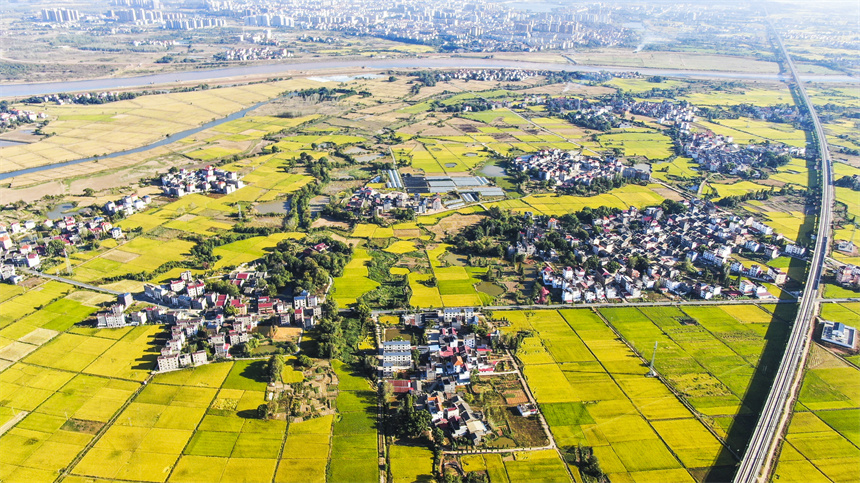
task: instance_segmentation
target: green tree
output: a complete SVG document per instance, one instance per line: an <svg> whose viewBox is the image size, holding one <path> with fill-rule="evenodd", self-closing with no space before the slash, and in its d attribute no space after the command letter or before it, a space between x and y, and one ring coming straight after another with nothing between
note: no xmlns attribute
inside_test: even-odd
<svg viewBox="0 0 860 483"><path fill-rule="evenodd" d="M405 431L407 435L413 438L419 438L429 427L432 417L427 410L420 410L414 412L412 417L408 421Z"/></svg>
<svg viewBox="0 0 860 483"><path fill-rule="evenodd" d="M260 404L257 409L257 417L260 419L265 420L269 419L270 414L269 413L269 408L267 404Z"/></svg>
<svg viewBox="0 0 860 483"><path fill-rule="evenodd" d="M431 435L434 443L437 447L441 447L443 445L445 437L444 433L442 429L438 427L434 427L431 431Z"/></svg>
<svg viewBox="0 0 860 483"><path fill-rule="evenodd" d="M60 240L53 239L48 242L46 246L46 253L49 257L62 256L66 246L64 242Z"/></svg>
<svg viewBox="0 0 860 483"><path fill-rule="evenodd" d="M207 289L213 292L224 294L228 295L234 298L239 297L240 293L239 288L233 284L228 281L222 280L217 280L215 281L207 282Z"/></svg>
<svg viewBox="0 0 860 483"><path fill-rule="evenodd" d="M310 368L313 364L313 360L308 356L304 354L300 354L296 359L296 363L301 367L306 368Z"/></svg>
<svg viewBox="0 0 860 483"><path fill-rule="evenodd" d="M358 303L355 308L355 312L358 317L362 322L369 321L372 316L372 311L368 305L364 303Z"/></svg>
<svg viewBox="0 0 860 483"><path fill-rule="evenodd" d="M397 423L401 436L413 438L418 438L428 429L432 418L430 414L427 410L415 410L415 400L413 395L407 394L403 400L397 414Z"/></svg>
<svg viewBox="0 0 860 483"><path fill-rule="evenodd" d="M284 363L282 358L278 355L274 355L269 359L268 365L269 383L282 382L282 374L284 367Z"/></svg>
<svg viewBox="0 0 860 483"><path fill-rule="evenodd" d="M466 473L464 480L463 478L464 483L487 483L487 477L486 473L473 471Z"/></svg>
<svg viewBox="0 0 860 483"><path fill-rule="evenodd" d="M459 474L450 471L446 473L445 474L443 478L443 483L462 483L463 481Z"/></svg>

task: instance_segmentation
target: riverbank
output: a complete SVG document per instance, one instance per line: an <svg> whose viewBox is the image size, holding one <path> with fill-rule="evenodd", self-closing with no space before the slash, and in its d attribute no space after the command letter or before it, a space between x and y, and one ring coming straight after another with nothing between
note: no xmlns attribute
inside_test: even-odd
<svg viewBox="0 0 860 483"><path fill-rule="evenodd" d="M617 72L636 71L644 75L655 75L688 78L711 78L768 81L785 81L786 77L780 74L703 70L681 70L573 64L531 62L505 59L454 57L419 57L391 59L383 58L323 60L311 62L279 63L177 72L130 77L107 78L61 82L6 84L0 85L0 97L6 98L48 94L61 92L96 91L164 86L170 84L216 80L248 81L252 79L293 75L321 75L326 71L356 71L370 73L381 70L404 69L456 69L479 68L596 72L602 71ZM848 76L833 76L810 75L801 77L810 82L847 83L860 83L860 79Z"/></svg>

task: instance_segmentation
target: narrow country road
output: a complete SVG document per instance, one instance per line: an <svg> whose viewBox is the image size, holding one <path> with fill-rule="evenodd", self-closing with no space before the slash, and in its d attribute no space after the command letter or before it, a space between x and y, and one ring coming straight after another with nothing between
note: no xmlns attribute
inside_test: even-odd
<svg viewBox="0 0 860 483"><path fill-rule="evenodd" d="M90 290L118 296L123 294L123 292L107 289L78 281L67 278L22 268L19 270L30 275L57 281Z"/></svg>
<svg viewBox="0 0 860 483"><path fill-rule="evenodd" d="M554 310L558 309L591 308L634 307L686 306L715 306L738 305L775 304L797 304L799 299L746 299L744 300L694 300L647 302L615 302L568 304L544 304L489 306L478 307L482 311L524 310ZM860 302L860 296L848 298L817 299L818 303L833 303ZM374 310L372 315L396 315L414 312L407 309ZM341 308L340 312L351 312L351 308ZM418 309L418 311L425 311L430 309Z"/></svg>

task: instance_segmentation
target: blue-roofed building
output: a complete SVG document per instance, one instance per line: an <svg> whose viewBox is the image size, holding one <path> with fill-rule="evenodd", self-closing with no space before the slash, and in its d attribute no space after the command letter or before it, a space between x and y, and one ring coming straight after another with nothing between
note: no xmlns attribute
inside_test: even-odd
<svg viewBox="0 0 860 483"><path fill-rule="evenodd" d="M839 322L828 321L826 319L823 323L821 338L822 341L830 343L846 349L854 349L856 341L856 329Z"/></svg>

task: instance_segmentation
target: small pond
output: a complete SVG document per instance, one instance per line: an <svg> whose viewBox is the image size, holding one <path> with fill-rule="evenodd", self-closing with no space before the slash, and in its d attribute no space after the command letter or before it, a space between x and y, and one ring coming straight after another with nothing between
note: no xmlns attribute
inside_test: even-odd
<svg viewBox="0 0 860 483"><path fill-rule="evenodd" d="M493 297L498 297L504 294L506 291L504 288L494 283L488 282L481 282L475 286L477 291L485 293Z"/></svg>
<svg viewBox="0 0 860 483"><path fill-rule="evenodd" d="M493 164L490 164L483 167L480 172L486 176L491 177L505 177L506 173L504 168Z"/></svg>
<svg viewBox="0 0 860 483"><path fill-rule="evenodd" d="M290 200L281 200L279 201L275 201L257 204L255 208L259 214L287 214L290 210Z"/></svg>
<svg viewBox="0 0 860 483"><path fill-rule="evenodd" d="M51 220L56 220L61 218L65 216L72 216L88 209L84 207L76 209L75 203L63 203L56 206L51 210L47 214L47 218Z"/></svg>

